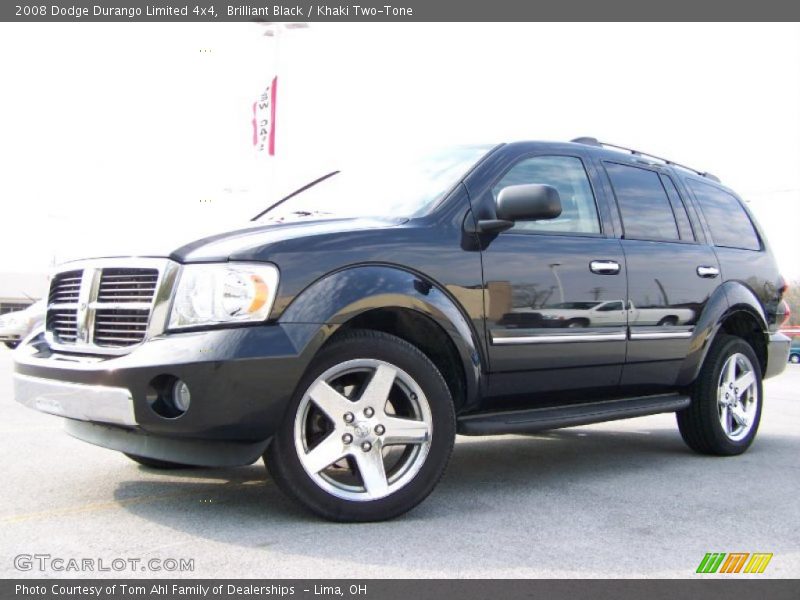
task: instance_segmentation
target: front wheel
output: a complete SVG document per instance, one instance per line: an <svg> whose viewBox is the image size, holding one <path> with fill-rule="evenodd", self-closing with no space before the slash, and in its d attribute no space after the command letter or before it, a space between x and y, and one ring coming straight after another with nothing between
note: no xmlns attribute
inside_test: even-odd
<svg viewBox="0 0 800 600"><path fill-rule="evenodd" d="M10 349L13 350L17 348L19 344L19 342L12 342L8 341L3 343Z"/></svg>
<svg viewBox="0 0 800 600"><path fill-rule="evenodd" d="M792 354L789 359L789 361L793 364L800 364L800 354Z"/></svg>
<svg viewBox="0 0 800 600"><path fill-rule="evenodd" d="M454 408L449 390L437 368L420 350L397 337L380 332L355 331L333 342L317 357L300 383L286 416L265 456L267 467L280 488L317 514L335 521L376 521L395 517L411 509L429 495L443 474L454 444L455 432Z"/></svg>
<svg viewBox="0 0 800 600"><path fill-rule="evenodd" d="M718 455L736 455L745 452L753 442L760 422L763 391L760 364L751 346L741 338L721 334L711 347L691 392L691 405L677 414L678 425L682 436L689 447L700 453Z"/></svg>

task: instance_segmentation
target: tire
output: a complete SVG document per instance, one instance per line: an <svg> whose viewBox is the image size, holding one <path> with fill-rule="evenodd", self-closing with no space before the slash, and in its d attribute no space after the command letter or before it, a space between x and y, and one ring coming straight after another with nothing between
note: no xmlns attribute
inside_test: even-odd
<svg viewBox="0 0 800 600"><path fill-rule="evenodd" d="M13 350L17 348L19 344L19 342L4 342L7 347L12 350Z"/></svg>
<svg viewBox="0 0 800 600"><path fill-rule="evenodd" d="M663 318L656 324L659 326L673 326L677 325L678 319L674 316L668 316Z"/></svg>
<svg viewBox="0 0 800 600"><path fill-rule="evenodd" d="M584 328L589 326L589 321L585 319L575 319L568 321L567 326L569 328Z"/></svg>
<svg viewBox="0 0 800 600"><path fill-rule="evenodd" d="M421 351L398 337L381 332L358 330L346 334L322 350L302 378L280 426L264 457L269 473L284 492L318 515L333 521L364 522L391 519L410 510L429 495L445 471L455 441L455 418L453 400L441 373Z"/></svg>
<svg viewBox="0 0 800 600"><path fill-rule="evenodd" d="M791 354L789 360L792 364L800 364L800 354Z"/></svg>
<svg viewBox="0 0 800 600"><path fill-rule="evenodd" d="M159 470L190 469L196 466L177 463L130 454L124 453L126 457L139 464L148 468Z"/></svg>
<svg viewBox="0 0 800 600"><path fill-rule="evenodd" d="M763 390L760 364L751 346L741 338L720 334L713 344L691 389L691 404L685 409L676 413L680 432L687 445L695 451L704 454L724 456L738 455L746 451L753 442L759 426L763 401ZM738 387L729 386L734 380L740 382Z"/></svg>

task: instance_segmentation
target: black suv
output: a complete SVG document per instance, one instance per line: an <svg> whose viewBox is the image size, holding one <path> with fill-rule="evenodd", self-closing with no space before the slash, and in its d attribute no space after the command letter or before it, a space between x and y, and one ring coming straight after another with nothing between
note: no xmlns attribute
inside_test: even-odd
<svg viewBox="0 0 800 600"><path fill-rule="evenodd" d="M675 411L681 435L691 449L705 454L734 455L746 451L756 435L762 408L762 379L781 373L788 361L789 339L777 332L786 287L763 235L742 201L714 177L644 153L580 138L570 143L529 142L453 148L408 166L392 162L389 172L333 173L303 187L250 227L200 240L160 256L97 259L67 263L52 276L45 330L28 338L15 353L15 395L24 405L64 417L70 435L121 452L149 468L248 465L263 456L271 474L285 492L326 519L366 521L396 517L424 499L443 475L456 435L514 434Z"/></svg>

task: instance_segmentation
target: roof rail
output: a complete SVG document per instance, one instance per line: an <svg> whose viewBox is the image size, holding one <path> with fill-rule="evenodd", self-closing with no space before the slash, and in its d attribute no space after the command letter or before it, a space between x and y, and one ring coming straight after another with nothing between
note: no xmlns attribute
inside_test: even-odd
<svg viewBox="0 0 800 600"><path fill-rule="evenodd" d="M664 164L681 168L692 172L716 182L720 184L720 179L716 176L708 172L701 171L664 158L637 150L618 145L602 142L592 137L579 137L571 140L571 142L603 148L604 147L611 148L624 151L629 153L633 156L640 156L646 158L654 159Z"/></svg>

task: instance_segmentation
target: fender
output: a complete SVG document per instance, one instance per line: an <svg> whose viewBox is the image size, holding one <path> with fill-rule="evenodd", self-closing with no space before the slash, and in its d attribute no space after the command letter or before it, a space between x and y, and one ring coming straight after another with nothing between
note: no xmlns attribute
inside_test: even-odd
<svg viewBox="0 0 800 600"><path fill-rule="evenodd" d="M279 323L293 323L316 324L317 328L298 328L294 330L303 338L293 339L296 348L301 349L308 363L324 343L342 325L362 313L376 308L404 308L420 312L442 327L457 348L466 378L466 405L471 405L479 399L483 360L477 335L458 303L446 290L422 275L396 265L368 264L349 267L329 274L319 279L304 290L293 300L278 319Z"/></svg>
<svg viewBox="0 0 800 600"><path fill-rule="evenodd" d="M707 354L709 348L718 334L723 322L734 313L743 311L748 313L755 318L763 332L767 337L767 320L763 307L754 293L747 287L739 281L732 280L725 282L717 288L708 300L700 318L694 328L694 334L690 342L688 353L679 373L676 383L682 387L691 384L698 375Z"/></svg>

